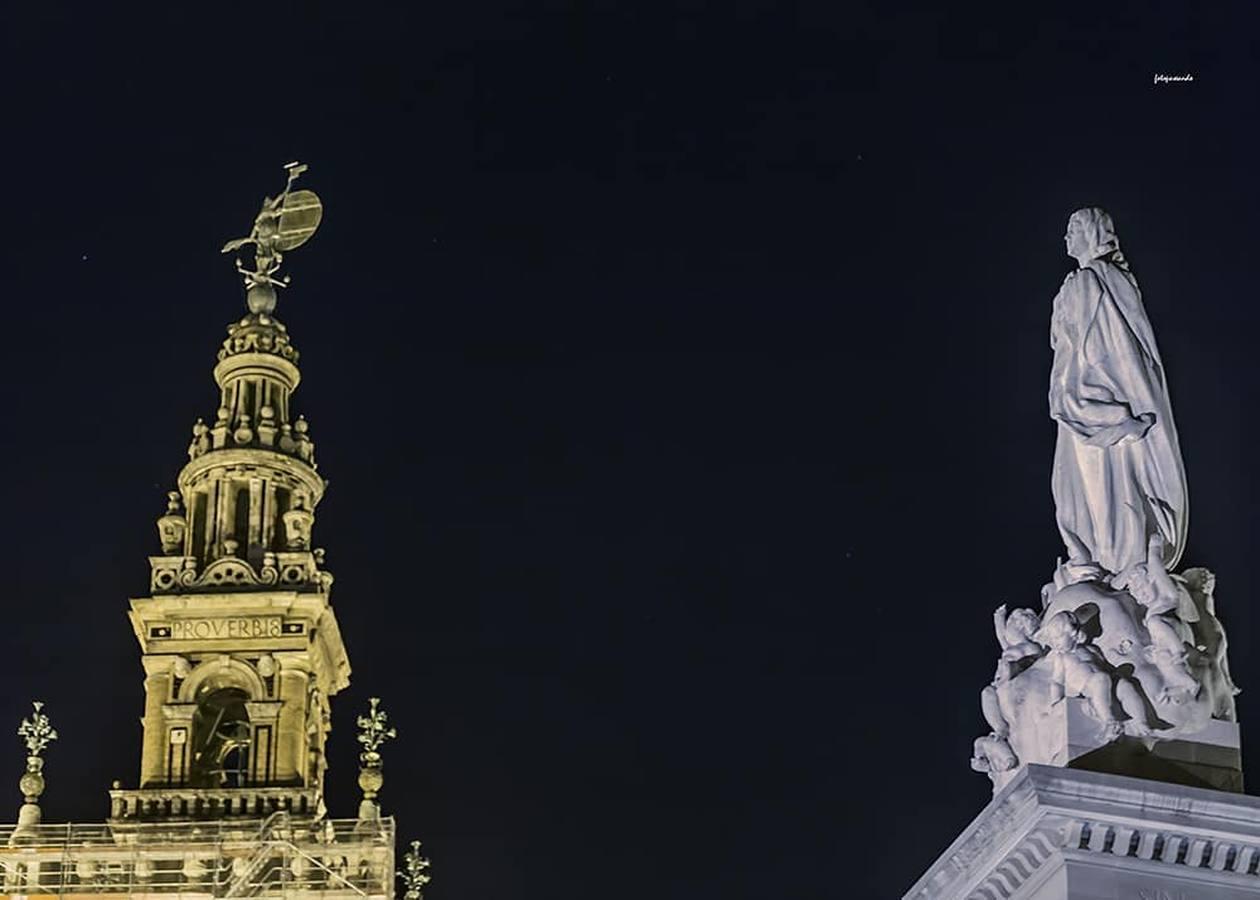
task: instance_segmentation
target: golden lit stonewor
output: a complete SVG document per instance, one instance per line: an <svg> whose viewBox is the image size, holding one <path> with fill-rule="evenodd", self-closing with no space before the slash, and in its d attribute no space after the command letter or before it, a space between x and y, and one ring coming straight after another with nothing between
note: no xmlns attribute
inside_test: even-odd
<svg viewBox="0 0 1260 900"><path fill-rule="evenodd" d="M213 373L220 390L217 411L194 424L186 463L157 523L159 553L151 558L148 594L130 600L130 617L145 674L142 747L138 781L110 789L108 821L87 825L41 823L37 801L44 787L42 750L56 736L39 706L20 730L30 758L20 784L26 800L16 825L3 829L0 868L3 896L54 894L179 894L221 897L334 895L393 898L395 891L394 824L377 806L381 758L364 765L367 816L331 818L323 797L331 701L349 683L350 665L330 599L333 578L312 540L315 514L326 484L317 472L311 427L292 407L299 380L298 353L274 312L282 256L311 237L323 213L318 197L292 185L306 167L291 163L284 192L265 201L249 236L229 243L224 252L254 247L254 269L235 261L246 282L248 313L229 327ZM78 789L71 774L64 787Z"/></svg>

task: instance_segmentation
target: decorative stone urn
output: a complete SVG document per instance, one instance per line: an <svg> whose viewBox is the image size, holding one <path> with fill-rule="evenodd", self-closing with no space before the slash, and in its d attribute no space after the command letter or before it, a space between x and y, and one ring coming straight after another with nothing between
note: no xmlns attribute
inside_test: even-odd
<svg viewBox="0 0 1260 900"><path fill-rule="evenodd" d="M179 492L171 491L168 495L168 505L166 513L157 520L157 526L163 554L170 556L179 554L183 551L185 537L187 530L187 522L181 511L181 498Z"/></svg>

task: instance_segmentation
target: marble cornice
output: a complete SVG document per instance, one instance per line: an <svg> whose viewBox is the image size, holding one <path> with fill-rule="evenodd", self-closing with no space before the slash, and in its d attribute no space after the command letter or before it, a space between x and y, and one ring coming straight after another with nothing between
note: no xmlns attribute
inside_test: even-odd
<svg viewBox="0 0 1260 900"><path fill-rule="evenodd" d="M1260 894L1260 798L1120 776L1030 764L1001 791L905 895L905 900L1001 900L1014 897L1024 886L1046 876L1046 863L1056 856L1076 863L1145 871L1178 867L1178 878L1204 884L1246 885Z"/></svg>

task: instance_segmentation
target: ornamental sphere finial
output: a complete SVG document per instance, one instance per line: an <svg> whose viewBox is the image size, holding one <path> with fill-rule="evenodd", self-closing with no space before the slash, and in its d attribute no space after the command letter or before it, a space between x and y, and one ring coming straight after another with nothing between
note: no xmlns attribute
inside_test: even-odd
<svg viewBox="0 0 1260 900"><path fill-rule="evenodd" d="M52 726L48 716L42 711L44 704L40 701L33 701L33 716L23 719L17 729L17 734L23 741L27 750L26 770L18 782L25 801L19 810L17 826L13 834L14 838L29 834L41 820L41 812L38 801L45 788L45 782L42 772L44 762L42 755L50 743L58 739L58 734Z"/></svg>
<svg viewBox="0 0 1260 900"><path fill-rule="evenodd" d="M365 821L379 819L380 810L376 799L383 784L382 757L379 749L386 741L397 737L396 729L388 725L388 715L380 706L380 699L372 696L369 700L370 707L367 715L361 715L356 719L359 730L357 739L363 748L360 753L360 769L358 783L363 792L363 799L360 805L360 819Z"/></svg>

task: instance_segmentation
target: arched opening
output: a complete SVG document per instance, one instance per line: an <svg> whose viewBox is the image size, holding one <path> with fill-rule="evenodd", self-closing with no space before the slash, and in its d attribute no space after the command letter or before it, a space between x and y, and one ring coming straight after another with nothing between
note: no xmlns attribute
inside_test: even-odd
<svg viewBox="0 0 1260 900"><path fill-rule="evenodd" d="M251 730L246 702L249 698L247 693L239 688L229 687L215 689L210 685L204 685L205 693L197 697L197 708L193 716L193 738L192 759L189 772L189 786L203 788L242 787L247 785L251 744Z"/></svg>

